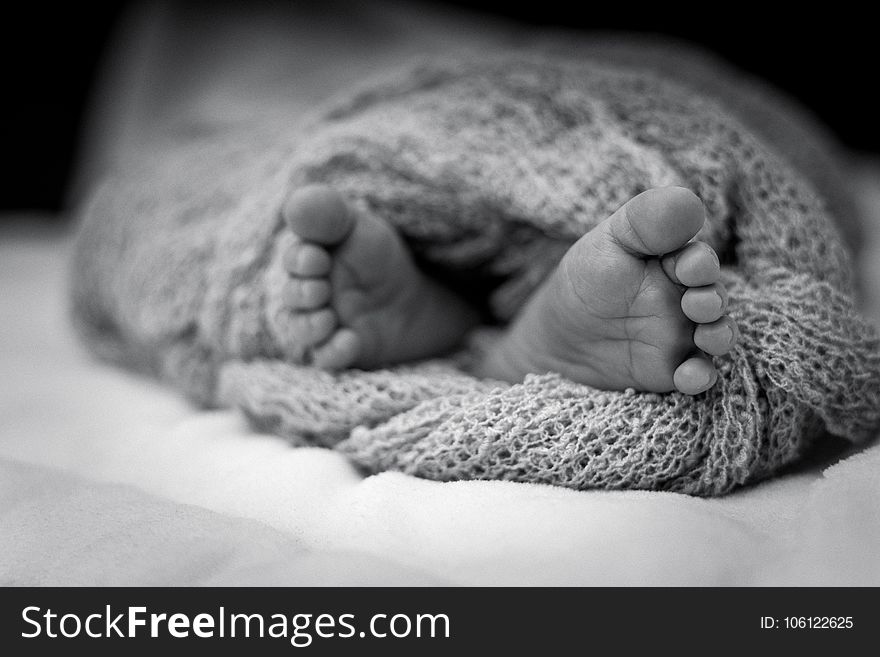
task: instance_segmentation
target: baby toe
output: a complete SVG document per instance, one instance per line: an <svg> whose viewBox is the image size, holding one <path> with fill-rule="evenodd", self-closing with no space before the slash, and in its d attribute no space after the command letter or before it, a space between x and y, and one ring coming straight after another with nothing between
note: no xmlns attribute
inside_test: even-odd
<svg viewBox="0 0 880 657"><path fill-rule="evenodd" d="M680 364L673 374L673 381L676 389L685 394L694 395L704 392L714 385L717 379L717 372L709 359L703 356L693 356Z"/></svg>
<svg viewBox="0 0 880 657"><path fill-rule="evenodd" d="M329 275L332 265L331 255L324 249L316 245L298 242L292 245L285 253L283 259L285 268L291 275L305 277L316 277Z"/></svg>
<svg viewBox="0 0 880 657"><path fill-rule="evenodd" d="M293 232L304 240L327 245L334 245L344 240L352 228L354 220L343 197L338 191L324 185L311 185L293 191L283 205L281 212Z"/></svg>
<svg viewBox="0 0 880 657"><path fill-rule="evenodd" d="M317 367L329 370L337 370L347 368L354 364L360 353L360 340L355 332L350 329L343 328L335 332L327 342L314 350L312 357L312 364Z"/></svg>
<svg viewBox="0 0 880 657"><path fill-rule="evenodd" d="M699 324L694 331L694 344L703 351L714 356L720 356L728 353L735 344L738 338L738 330L734 321L727 315L714 322L705 324Z"/></svg>
<svg viewBox="0 0 880 657"><path fill-rule="evenodd" d="M670 279L679 284L691 287L697 287L710 285L718 281L720 274L720 262L714 249L705 242L698 241L690 243L681 249L664 257L662 263L664 271Z"/></svg>
<svg viewBox="0 0 880 657"><path fill-rule="evenodd" d="M298 338L301 343L307 346L313 346L325 342L336 328L338 322L336 313L327 307L313 312L297 313L291 317L291 329Z"/></svg>
<svg viewBox="0 0 880 657"><path fill-rule="evenodd" d="M646 190L628 201L602 224L613 242L629 252L645 256L658 256L681 248L698 233L705 221L706 213L702 201L691 191L681 187L672 186Z"/></svg>
<svg viewBox="0 0 880 657"><path fill-rule="evenodd" d="M727 293L723 286L716 284L706 286L687 289L681 297L681 309L690 320L697 323L709 323L714 322L722 317L726 311L728 299Z"/></svg>
<svg viewBox="0 0 880 657"><path fill-rule="evenodd" d="M293 278L286 282L282 293L284 301L290 308L298 310L311 310L319 308L327 304L331 296L331 288L328 280L320 278Z"/></svg>

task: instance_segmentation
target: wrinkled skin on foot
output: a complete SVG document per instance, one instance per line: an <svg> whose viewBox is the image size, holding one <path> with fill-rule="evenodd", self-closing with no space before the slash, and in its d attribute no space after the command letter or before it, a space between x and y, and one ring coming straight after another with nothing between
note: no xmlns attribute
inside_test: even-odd
<svg viewBox="0 0 880 657"><path fill-rule="evenodd" d="M699 198L681 187L650 189L634 198L576 242L478 368L480 375L516 382L529 373L558 372L575 381L603 389L623 389L698 394L712 386L718 377L709 355L723 355L734 346L738 330L726 313L727 294L719 282L720 262L709 245L694 240L706 217ZM436 356L454 347L477 322L477 314L464 301L419 270L396 231L379 217L354 211L341 195L328 187L314 186L294 191L281 210L297 240L284 257L290 277L284 292L298 340L310 348L314 365L327 369L370 368Z"/></svg>
<svg viewBox="0 0 880 657"><path fill-rule="evenodd" d="M718 375L708 355L724 355L734 346L738 335L734 321L726 315L727 293L719 282L720 270L718 257L708 244L692 240L706 220L700 199L684 188L672 187L649 190L638 195L576 242L567 252L555 272L532 297L496 350L488 356L483 373L517 381L527 373L559 372L572 380L603 389L633 389L656 392L678 391L698 395L714 384Z"/></svg>
<svg viewBox="0 0 880 657"><path fill-rule="evenodd" d="M478 313L447 289L418 270L402 240L390 225L373 215L357 212L334 190L321 186L311 186L295 191L283 206L282 213L298 240L285 255L285 266L290 276L283 294L293 316L292 326L300 342L311 348L312 364L322 368L336 370L351 367L372 368L442 355L456 346L462 338L478 321Z"/></svg>

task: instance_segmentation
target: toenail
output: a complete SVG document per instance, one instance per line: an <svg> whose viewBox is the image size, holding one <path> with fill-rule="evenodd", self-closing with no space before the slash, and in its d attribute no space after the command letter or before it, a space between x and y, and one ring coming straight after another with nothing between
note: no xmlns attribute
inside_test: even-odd
<svg viewBox="0 0 880 657"><path fill-rule="evenodd" d="M701 374L695 374L695 382L697 387L701 388L709 386L712 380L713 372L704 372Z"/></svg>
<svg viewBox="0 0 880 657"><path fill-rule="evenodd" d="M718 299L718 305L719 312L723 312L725 307L725 296L720 292L716 289L715 294Z"/></svg>
<svg viewBox="0 0 880 657"><path fill-rule="evenodd" d="M720 267L720 262L719 257L716 251L712 247L708 247L711 255L716 265Z"/></svg>

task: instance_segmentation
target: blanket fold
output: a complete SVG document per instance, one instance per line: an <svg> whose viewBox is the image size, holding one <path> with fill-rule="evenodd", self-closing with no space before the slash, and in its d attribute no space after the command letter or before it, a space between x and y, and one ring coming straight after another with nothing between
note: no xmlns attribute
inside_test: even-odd
<svg viewBox="0 0 880 657"><path fill-rule="evenodd" d="M698 85L643 67L523 51L494 56L419 63L340 99L283 139L231 138L180 149L102 186L84 212L72 291L77 324L100 353L154 371L204 403L237 405L262 429L340 450L368 472L392 469L434 479L501 479L547 483L575 488L633 488L716 495L770 475L794 460L825 431L861 442L880 426L880 358L876 335L854 307L852 266L828 205L809 175L791 165L779 149ZM732 315L741 329L741 341L731 353L715 360L720 382L701 396L600 391L553 375L531 376L516 386L477 379L467 373L467 355L371 372L322 373L302 365L304 351L285 327L280 256L288 239L277 210L287 190L310 183L332 184L356 205L390 220L425 264L453 278L462 272L491 284L487 303L499 321L509 320L554 266L566 248L634 195L648 188L674 184L689 187L705 202L708 219L699 236L719 252Z"/></svg>

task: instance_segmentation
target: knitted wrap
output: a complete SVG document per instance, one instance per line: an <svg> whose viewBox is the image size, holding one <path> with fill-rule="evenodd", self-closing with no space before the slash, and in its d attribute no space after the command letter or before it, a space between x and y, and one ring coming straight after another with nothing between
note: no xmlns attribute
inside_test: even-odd
<svg viewBox="0 0 880 657"><path fill-rule="evenodd" d="M288 437L296 444L318 444L339 450L368 473L394 469L430 479L496 479L546 483L575 488L651 489L713 496L770 475L792 461L825 432L862 442L880 427L880 361L875 333L854 308L852 264L825 203L810 180L771 150L767 140L709 96L649 71L519 52L485 59L421 63L338 101L283 143L231 140L148 163L99 190L85 212L74 267L74 307L79 327L100 354L152 371L204 403L236 405L260 428ZM288 189L322 182L340 190L353 204L394 224L423 265L451 283L485 288L487 306L500 322L511 320L571 244L635 195L648 188L675 184L692 189L705 203L708 219L699 236L717 250L741 339L730 354L713 359L720 375L716 386L698 396L598 390L552 374L528 376L520 385L480 380L468 374L468 361L497 337L492 329L477 331L466 350L451 358L369 372L325 373L303 365L304 350L290 330L280 291L284 278L280 255L292 239L277 211Z"/></svg>

